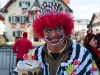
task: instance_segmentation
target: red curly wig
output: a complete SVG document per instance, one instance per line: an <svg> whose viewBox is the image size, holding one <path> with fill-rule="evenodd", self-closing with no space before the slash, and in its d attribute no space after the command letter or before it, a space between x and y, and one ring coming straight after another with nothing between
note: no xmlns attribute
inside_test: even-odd
<svg viewBox="0 0 100 75"><path fill-rule="evenodd" d="M53 28L59 26L59 25L63 27L64 31L66 36L70 36L74 27L74 23L73 19L70 15L70 14L66 12L67 13L61 12L54 13L50 12L46 14L41 14L33 20L33 25L32 23L34 33L36 37L37 36L39 38L44 38L43 31L45 28Z"/></svg>

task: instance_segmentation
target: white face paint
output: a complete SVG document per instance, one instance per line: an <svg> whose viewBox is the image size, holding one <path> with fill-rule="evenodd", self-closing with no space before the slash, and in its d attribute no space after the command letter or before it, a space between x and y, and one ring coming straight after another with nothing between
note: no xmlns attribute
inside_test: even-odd
<svg viewBox="0 0 100 75"><path fill-rule="evenodd" d="M56 36L52 38L49 36L45 36L44 40L53 46L58 46L64 38L65 36L63 33L61 34Z"/></svg>
<svg viewBox="0 0 100 75"><path fill-rule="evenodd" d="M45 41L53 46L58 46L64 38L65 37L63 28L60 26L53 28L45 28L44 31L44 39Z"/></svg>

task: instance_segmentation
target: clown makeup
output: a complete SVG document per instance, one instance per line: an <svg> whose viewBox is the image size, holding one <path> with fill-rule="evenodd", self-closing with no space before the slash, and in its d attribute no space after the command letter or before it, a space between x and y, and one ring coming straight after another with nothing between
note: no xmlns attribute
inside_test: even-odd
<svg viewBox="0 0 100 75"><path fill-rule="evenodd" d="M44 31L44 36L45 36L44 40L50 44L54 46L56 46L60 44L60 43L64 38L65 37L63 29L61 26L59 26L55 28L45 28Z"/></svg>
<svg viewBox="0 0 100 75"><path fill-rule="evenodd" d="M47 35L51 34L52 30L54 30L56 32L61 32L62 28L63 27L59 26L55 28L45 28L44 31L45 32L49 34Z"/></svg>

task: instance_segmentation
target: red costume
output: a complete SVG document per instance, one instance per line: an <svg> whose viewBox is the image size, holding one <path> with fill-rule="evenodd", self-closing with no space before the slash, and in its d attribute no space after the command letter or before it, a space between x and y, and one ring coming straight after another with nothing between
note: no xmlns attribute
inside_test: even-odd
<svg viewBox="0 0 100 75"><path fill-rule="evenodd" d="M29 49L33 49L33 47L31 41L30 42L27 38L27 33L25 31L23 34L23 37L16 40L16 41L13 46L14 47L12 47L14 52L17 53L17 58L22 58L25 53L28 52ZM17 50L17 48L18 48L18 49Z"/></svg>

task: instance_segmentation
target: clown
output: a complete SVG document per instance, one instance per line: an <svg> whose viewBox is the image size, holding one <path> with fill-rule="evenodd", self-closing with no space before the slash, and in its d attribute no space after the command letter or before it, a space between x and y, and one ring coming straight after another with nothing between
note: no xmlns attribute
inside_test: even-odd
<svg viewBox="0 0 100 75"><path fill-rule="evenodd" d="M69 38L67 37L71 36L74 26L74 22L72 16L67 12L63 12L62 9L61 5L53 2L45 2L41 7L41 14L36 17L33 21L33 25L34 35L39 38L45 40L45 44L34 49L35 53L34 55L36 56L35 59L36 60L37 60L41 63L41 67L42 75L99 75L98 73L98 69L96 66L95 68L92 66L92 62L94 62L91 55L87 50L87 49L82 46L81 47L78 43L74 42ZM23 57L23 61L24 60L27 58ZM91 69L95 69L96 70L91 71ZM33 53L29 53L27 54L31 54ZM17 71L14 72L17 73Z"/></svg>

